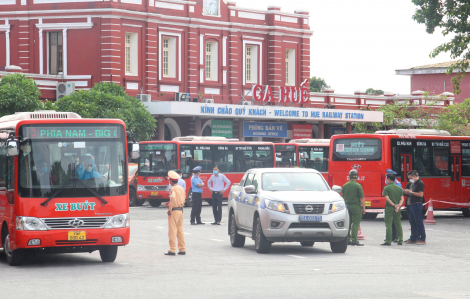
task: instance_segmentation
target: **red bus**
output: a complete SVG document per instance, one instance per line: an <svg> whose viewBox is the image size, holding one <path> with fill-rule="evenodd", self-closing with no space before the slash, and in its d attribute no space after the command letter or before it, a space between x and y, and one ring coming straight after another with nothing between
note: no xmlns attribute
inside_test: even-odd
<svg viewBox="0 0 470 299"><path fill-rule="evenodd" d="M102 261L113 262L116 258L118 246L128 245L130 234L128 208L127 156L128 148L125 124L120 120L98 119L83 119L75 113L48 111L21 113L0 118L0 201L1 243L6 254L7 262L11 265L20 265L25 257L33 251L47 253L91 252L99 250ZM138 144L129 144L134 158L138 158Z"/></svg>
<svg viewBox="0 0 470 299"><path fill-rule="evenodd" d="M322 173L325 178L327 178L328 174L329 149L330 141L329 139L310 139L298 139L292 140L288 143L281 143L275 144L276 160L276 167L283 168L299 167L302 168L309 168L317 170Z"/></svg>
<svg viewBox="0 0 470 299"><path fill-rule="evenodd" d="M456 205L452 203L469 203L470 195L470 137L455 137L444 131L430 130L393 130L376 132L376 134L354 134L333 136L331 140L332 149L330 155L330 179L334 185L342 185L348 181L348 174L351 169L357 169L359 173L358 181L363 187L368 214L365 218L375 218L385 207L385 200L382 196L382 191L385 185L385 179L386 169L391 169L398 173L397 177L404 188L408 182L407 172L411 170L417 170L426 187L425 194L425 200L433 199L433 208L439 210L461 210L466 217L470 216L469 208Z"/></svg>
<svg viewBox="0 0 470 299"><path fill-rule="evenodd" d="M200 177L204 183L202 198L211 204L211 192L207 186L207 182L212 174L214 164L218 165L221 173L225 175L233 183L238 183L248 169L257 168L274 167L274 145L269 142L241 142L236 139L227 139L223 137L200 137L190 136L188 137L178 137L170 141L157 141L141 142L138 174L137 197L141 202L147 200L151 206L156 207L169 200L168 193L169 180L167 176L168 170L179 169L183 172L183 178L186 183L187 200L186 205L192 206L191 185L192 170L197 166L202 166ZM229 190L224 193L224 198L228 198Z"/></svg>

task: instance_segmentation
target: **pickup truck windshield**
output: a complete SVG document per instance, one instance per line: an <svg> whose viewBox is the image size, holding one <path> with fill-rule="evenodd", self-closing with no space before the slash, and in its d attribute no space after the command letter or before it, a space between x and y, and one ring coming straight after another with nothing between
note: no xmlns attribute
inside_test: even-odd
<svg viewBox="0 0 470 299"><path fill-rule="evenodd" d="M262 176L262 190L269 191L328 191L329 189L323 178L320 174L314 173L307 173L303 172L301 173L264 173Z"/></svg>

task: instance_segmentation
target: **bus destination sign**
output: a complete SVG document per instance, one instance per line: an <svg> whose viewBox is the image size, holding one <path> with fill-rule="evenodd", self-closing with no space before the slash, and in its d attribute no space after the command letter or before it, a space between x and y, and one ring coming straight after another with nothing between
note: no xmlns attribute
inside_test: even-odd
<svg viewBox="0 0 470 299"><path fill-rule="evenodd" d="M117 138L121 137L120 135L120 130L118 126L94 126L72 127L28 127L27 128L23 137L34 139L62 138L87 139Z"/></svg>

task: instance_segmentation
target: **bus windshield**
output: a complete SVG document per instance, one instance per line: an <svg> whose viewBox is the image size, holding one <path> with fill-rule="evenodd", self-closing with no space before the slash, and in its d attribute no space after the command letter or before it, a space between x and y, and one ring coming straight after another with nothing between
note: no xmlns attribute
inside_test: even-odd
<svg viewBox="0 0 470 299"><path fill-rule="evenodd" d="M299 148L299 164L301 168L307 168L314 169L321 172L328 172L329 152L329 147L325 146L324 147L320 146L303 146Z"/></svg>
<svg viewBox="0 0 470 299"><path fill-rule="evenodd" d="M333 146L333 161L354 161L358 160L363 161L380 161L382 157L382 143L380 139L370 138L345 138L341 139L335 139Z"/></svg>
<svg viewBox="0 0 470 299"><path fill-rule="evenodd" d="M276 157L276 167L281 168L291 168L297 166L297 162L296 158L297 154L295 145L275 145Z"/></svg>
<svg viewBox="0 0 470 299"><path fill-rule="evenodd" d="M156 144L141 144L140 147L139 170L139 176L167 176L168 171L176 169L178 164L177 157L177 151L176 144L164 143L160 143Z"/></svg>
<svg viewBox="0 0 470 299"><path fill-rule="evenodd" d="M105 124L80 125L72 124L55 124L53 125L23 125L20 130L23 138L20 147L20 153L18 157L19 195L23 197L49 197L53 195L57 197L92 197L96 196L89 189L101 196L125 195L127 191L127 176L124 128L119 125Z"/></svg>

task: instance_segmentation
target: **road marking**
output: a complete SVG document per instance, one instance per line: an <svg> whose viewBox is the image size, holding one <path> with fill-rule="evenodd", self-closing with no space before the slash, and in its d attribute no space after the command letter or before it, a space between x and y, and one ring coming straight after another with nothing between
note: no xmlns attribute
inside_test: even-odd
<svg viewBox="0 0 470 299"><path fill-rule="evenodd" d="M288 256L296 258L306 258L301 256L296 255L286 255Z"/></svg>
<svg viewBox="0 0 470 299"><path fill-rule="evenodd" d="M313 269L313 271L320 271L322 269Z"/></svg>
<svg viewBox="0 0 470 299"><path fill-rule="evenodd" d="M184 232L185 235L190 235L191 233Z"/></svg>
<svg viewBox="0 0 470 299"><path fill-rule="evenodd" d="M155 228L163 229L165 227L158 227L158 226Z"/></svg>
<svg viewBox="0 0 470 299"><path fill-rule="evenodd" d="M215 239L211 239L212 241L223 242L223 240Z"/></svg>

